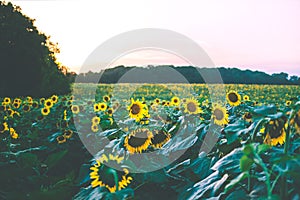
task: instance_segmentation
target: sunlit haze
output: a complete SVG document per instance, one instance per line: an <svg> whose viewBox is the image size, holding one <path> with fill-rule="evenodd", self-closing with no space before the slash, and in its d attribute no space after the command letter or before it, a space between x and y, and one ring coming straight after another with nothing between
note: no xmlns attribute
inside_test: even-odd
<svg viewBox="0 0 300 200"><path fill-rule="evenodd" d="M58 60L64 65L77 72L90 53L105 41L114 36L127 31L142 28L159 28L172 30L185 35L195 41L205 50L216 66L233 67L244 69L258 70L270 73L286 72L292 75L300 75L300 0L268 0L264 1L252 0L241 1L237 0L221 1L213 0L203 1L199 0L183 1L176 0L168 1L160 1L156 0L148 1L133 0L129 1L56 1L11 1L15 4L20 6L25 14L32 18L36 19L35 24L39 30L51 36L53 42L58 42L61 52L58 56ZM135 65L164 64L185 65L184 61L164 52L152 51L145 51L132 53L114 62L113 64ZM99 59L99 70L104 67Z"/></svg>

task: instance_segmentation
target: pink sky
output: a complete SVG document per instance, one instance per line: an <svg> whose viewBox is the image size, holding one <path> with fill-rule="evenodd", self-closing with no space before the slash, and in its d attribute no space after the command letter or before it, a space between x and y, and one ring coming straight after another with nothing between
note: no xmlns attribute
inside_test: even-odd
<svg viewBox="0 0 300 200"><path fill-rule="evenodd" d="M246 0L242 1L238 0L219 1L215 0L200 0L182 1L178 0L166 1L153 0L149 1L134 0L130 1L79 1L11 1L21 7L26 15L36 19L36 24L39 29L51 36L54 42L58 42L62 53L57 57L63 64L77 72L91 52L108 39L123 32L141 28L159 28L172 30L185 35L195 41L205 50L216 66L247 68L272 73L284 71L290 74L300 75L300 0ZM120 59L119 62L130 65L165 64L183 65L179 58L159 52L138 52Z"/></svg>

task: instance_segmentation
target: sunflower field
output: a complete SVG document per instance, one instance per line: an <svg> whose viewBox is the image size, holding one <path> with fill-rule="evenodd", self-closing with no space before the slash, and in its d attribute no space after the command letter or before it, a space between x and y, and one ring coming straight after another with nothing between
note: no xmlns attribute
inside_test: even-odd
<svg viewBox="0 0 300 200"><path fill-rule="evenodd" d="M228 85L176 84L74 84L72 94L63 96L54 95L37 99L29 96L15 98L5 97L1 98L0 113L0 166L1 170L0 199L73 199L77 200L108 199L265 199L300 199L300 158L300 90L299 86L271 85Z"/></svg>

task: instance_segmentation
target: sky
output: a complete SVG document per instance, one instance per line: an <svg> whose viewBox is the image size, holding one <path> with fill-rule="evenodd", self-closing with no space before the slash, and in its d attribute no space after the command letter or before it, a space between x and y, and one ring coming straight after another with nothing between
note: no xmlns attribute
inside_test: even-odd
<svg viewBox="0 0 300 200"><path fill-rule="evenodd" d="M159 0L131 0L127 1L117 0L104 1L80 0L52 0L40 1L13 0L11 2L21 7L23 12L30 17L36 19L35 24L39 30L51 36L51 41L58 43L61 53L57 55L58 60L73 71L78 72L90 54L100 45L111 38L119 34L136 29L147 28L155 28L172 30L188 37L199 44L213 61L216 66L233 67L263 71L269 74L273 73L286 72L292 75L300 75L300 0L229 0L225 1L211 0L167 0L163 1ZM113 61L113 65L134 65L163 64L184 65L188 63L175 55L161 51L141 50L124 55ZM99 58L99 69L107 67L101 65L101 58Z"/></svg>

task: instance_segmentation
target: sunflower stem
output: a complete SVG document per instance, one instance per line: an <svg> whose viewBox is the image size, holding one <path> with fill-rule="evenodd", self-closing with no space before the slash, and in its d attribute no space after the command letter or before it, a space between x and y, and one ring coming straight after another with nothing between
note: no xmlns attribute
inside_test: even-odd
<svg viewBox="0 0 300 200"><path fill-rule="evenodd" d="M255 158L257 159L254 159L254 161L256 164L261 166L263 170L266 177L267 194L268 199L271 199L272 197L272 191L270 179L270 174L268 170L268 169L263 161L259 155L255 154Z"/></svg>
<svg viewBox="0 0 300 200"><path fill-rule="evenodd" d="M253 143L256 138L257 132L258 132L260 127L262 127L260 126L268 120L264 118L260 120L255 127L253 131L252 138L251 136L251 140Z"/></svg>

